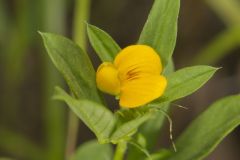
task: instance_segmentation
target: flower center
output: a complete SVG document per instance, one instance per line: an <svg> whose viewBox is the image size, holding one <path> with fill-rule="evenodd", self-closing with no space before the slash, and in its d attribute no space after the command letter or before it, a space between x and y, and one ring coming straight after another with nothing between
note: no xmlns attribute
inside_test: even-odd
<svg viewBox="0 0 240 160"><path fill-rule="evenodd" d="M118 75L118 71L117 69L112 63L108 62L104 62L99 66L97 71L96 78L97 87L102 91L108 93L112 95L119 95L120 91L120 81Z"/></svg>

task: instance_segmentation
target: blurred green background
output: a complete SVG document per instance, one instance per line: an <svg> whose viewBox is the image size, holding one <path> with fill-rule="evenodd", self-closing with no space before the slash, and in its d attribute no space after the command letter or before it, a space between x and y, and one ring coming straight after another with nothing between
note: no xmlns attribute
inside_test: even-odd
<svg viewBox="0 0 240 160"><path fill-rule="evenodd" d="M62 78L55 69L45 51L40 37L37 31L41 31L58 33L74 39L74 10L78 2L83 0L0 0L0 98L0 157L9 157L22 160L59 160L64 159L68 124L68 109L62 104L50 99L55 85L64 85ZM194 118L215 100L228 95L239 93L240 89L240 0L204 0L200 1L182 0L179 21L178 41L174 55L174 61L177 69L194 64L208 64L222 68L207 85L191 96L177 103L189 108L188 110L183 110L173 106L171 114L173 121L173 136L177 137L190 121ZM107 31L123 47L136 42L152 4L153 0L92 0L90 6L90 18L89 22ZM226 138L208 158L210 160L240 160L240 129L238 128ZM81 123L76 141L77 146L95 136ZM168 137L168 125L162 130L163 134L159 140L159 147L170 145ZM96 67L100 62L91 48L87 47L88 52L92 58Z"/></svg>

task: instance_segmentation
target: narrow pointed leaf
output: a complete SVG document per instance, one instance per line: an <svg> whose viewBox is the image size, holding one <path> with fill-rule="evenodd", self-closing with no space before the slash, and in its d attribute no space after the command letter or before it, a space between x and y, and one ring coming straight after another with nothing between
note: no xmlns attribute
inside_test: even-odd
<svg viewBox="0 0 240 160"><path fill-rule="evenodd" d="M149 111L151 112L147 113L146 114L134 119L127 122L118 127L114 132L111 137L111 142L116 143L124 139L126 139L130 136L135 133L135 132L138 128L141 125L150 118L153 114L153 112Z"/></svg>
<svg viewBox="0 0 240 160"><path fill-rule="evenodd" d="M152 103L155 104L160 104L160 103L173 101L184 97L191 94L205 84L213 75L217 70L218 69L213 67L207 66L194 66L192 67L187 67L177 71L168 75L167 76L168 83L167 88L163 96Z"/></svg>
<svg viewBox="0 0 240 160"><path fill-rule="evenodd" d="M41 35L44 41L44 44L50 57L57 69L61 72L68 84L71 90L77 98L86 98L92 100L96 102L100 102L100 98L96 87L95 80L95 72L90 60L88 56L78 45L74 43L70 40L62 36L49 33L41 33Z"/></svg>
<svg viewBox="0 0 240 160"><path fill-rule="evenodd" d="M118 45L109 34L95 26L88 24L87 27L87 31L90 42L92 46L100 58L103 62L112 62L117 54L121 49Z"/></svg>
<svg viewBox="0 0 240 160"><path fill-rule="evenodd" d="M171 60L171 56L172 56L176 41L177 33L177 26L178 16L180 5L180 0L154 0L154 3L147 20L145 24L142 32L140 36L139 43L148 45L153 47L159 54L162 60L164 67L164 75L168 75L169 73L173 72L173 64ZM164 115L157 113L154 119L144 124L141 130L148 142L147 148L151 150L154 146L157 139L157 136L163 124L164 119L165 119ZM165 108L167 111L167 104ZM134 152L132 153L137 155Z"/></svg>
<svg viewBox="0 0 240 160"><path fill-rule="evenodd" d="M93 141L89 141L81 145L76 151L76 152L71 159L72 160L112 160L113 152L113 150L110 144L100 144L95 140L91 140Z"/></svg>
<svg viewBox="0 0 240 160"><path fill-rule="evenodd" d="M154 0L154 3L148 18L145 24L142 32L140 36L139 43L141 44L145 44L153 47L160 55L163 61L164 66L166 66L170 59L173 53L175 46L177 34L177 24L180 5L180 0Z"/></svg>
<svg viewBox="0 0 240 160"><path fill-rule="evenodd" d="M56 93L54 97L56 99L62 100L66 102L70 108L96 135L100 143L105 143L109 142L109 138L115 124L115 120L114 116L110 110L109 110L105 107L99 104L89 100L78 100L68 95L65 91L58 87L56 89Z"/></svg>
<svg viewBox="0 0 240 160"><path fill-rule="evenodd" d="M169 160L200 160L207 156L220 142L225 137L235 128L240 124L240 95L236 95L234 96L230 96L218 101L211 106L196 119L190 125L184 132L177 140L176 145L178 152L174 153Z"/></svg>

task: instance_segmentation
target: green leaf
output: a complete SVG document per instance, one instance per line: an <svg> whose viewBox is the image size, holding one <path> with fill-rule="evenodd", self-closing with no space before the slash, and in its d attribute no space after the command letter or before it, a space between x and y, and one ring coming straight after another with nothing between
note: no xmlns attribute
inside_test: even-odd
<svg viewBox="0 0 240 160"><path fill-rule="evenodd" d="M160 55L162 59L164 66L168 66L167 65L173 53L175 46L177 34L177 24L180 5L180 0L155 0L152 8L148 18L146 22L142 32L140 36L139 43L141 44L145 44L153 47Z"/></svg>
<svg viewBox="0 0 240 160"><path fill-rule="evenodd" d="M180 0L155 0L152 8L139 39L139 43L148 45L153 47L160 55L163 61L164 67L164 75L168 75L170 73L174 71L174 65L171 56L173 52L175 46L177 34L177 22L180 5ZM154 118L144 124L140 129L144 136L147 140L147 147L150 151L154 146L157 140L157 136L159 132L162 127L165 117L161 113L157 112L154 116ZM168 104L166 104L163 110L168 111ZM136 155L135 151L128 152L134 156Z"/></svg>
<svg viewBox="0 0 240 160"><path fill-rule="evenodd" d="M236 95L234 96L230 96L221 100L220 100L215 103L204 112L195 120L191 124L177 140L176 145L178 151L172 155L172 157L168 160L198 160L202 159L208 155L208 154L214 150L214 149L220 142L225 137L235 128L240 124L240 95Z"/></svg>
<svg viewBox="0 0 240 160"><path fill-rule="evenodd" d="M167 76L168 83L167 88L163 96L153 102L153 104L159 104L165 102L170 102L186 96L189 95L198 89L208 81L213 75L217 70L218 69L213 67L207 66L195 66L191 67L187 67L177 71L168 75Z"/></svg>
<svg viewBox="0 0 240 160"><path fill-rule="evenodd" d="M147 147L145 147L149 150L153 150L154 146L156 145L157 141L158 138L161 133L159 133L160 130L163 125L164 121L166 117L163 113L159 112L156 112L149 121L146 122L140 129L141 132L146 139L147 141ZM160 108L164 111L167 112L169 107L169 105L167 102L166 104L162 104Z"/></svg>
<svg viewBox="0 0 240 160"><path fill-rule="evenodd" d="M153 114L152 114L150 119L143 124L139 129L139 134L140 132L144 139L145 137L146 142L146 146L144 146L148 152L152 152L155 148L156 143L157 144L159 136L161 135L161 133L160 131L164 123L164 121L166 117L164 114L158 111ZM143 160L145 156L142 152L140 152L138 148L130 146L129 149L127 157L128 160L138 159L139 160ZM164 103L163 105L162 103L160 109L166 112L168 111L169 105L168 103ZM137 136L136 138L138 138Z"/></svg>
<svg viewBox="0 0 240 160"><path fill-rule="evenodd" d="M83 144L79 147L74 155L71 159L72 160L112 160L113 152L112 148L110 144L100 144L95 140L91 140L93 141L89 141Z"/></svg>
<svg viewBox="0 0 240 160"><path fill-rule="evenodd" d="M111 36L104 31L100 29L95 26L88 24L87 27L87 31L90 42L92 46L95 50L98 55L103 62L112 62L117 54L121 49L118 45L111 37Z"/></svg>
<svg viewBox="0 0 240 160"><path fill-rule="evenodd" d="M44 41L44 44L46 48L49 55L57 69L61 72L68 84L71 90L77 98L86 98L96 102L101 102L101 100L96 87L95 80L95 72L90 60L88 56L78 45L74 43L70 40L62 36L57 35L49 33L40 33Z"/></svg>
<svg viewBox="0 0 240 160"><path fill-rule="evenodd" d="M65 91L58 87L56 89L56 93L54 97L56 99L65 101L71 109L96 135L100 143L108 143L110 135L115 125L115 118L111 111L110 111L105 107L99 104L92 101L86 100L78 100L68 95Z"/></svg>
<svg viewBox="0 0 240 160"><path fill-rule="evenodd" d="M135 133L139 126L149 119L153 114L154 113L156 113L152 110L149 111L149 112L143 115L136 118L125 123L124 123L115 130L111 137L111 142L113 143L117 143L123 139L128 139L131 135Z"/></svg>
<svg viewBox="0 0 240 160"><path fill-rule="evenodd" d="M173 72L174 72L175 68L175 66L173 60L171 59L168 64L164 69L162 74L166 76L167 75Z"/></svg>
<svg viewBox="0 0 240 160"><path fill-rule="evenodd" d="M151 160L165 160L173 153L169 150L163 149L161 149L161 150L157 152L152 154L151 156ZM148 157L147 159L144 160L150 160Z"/></svg>
<svg viewBox="0 0 240 160"><path fill-rule="evenodd" d="M141 155L141 158L136 158L139 160L143 158L143 157L147 157L150 159L148 160L152 160L151 157L151 156L148 151L144 146L142 146L139 144L133 141L130 141L129 144L130 144L137 149L139 150L137 151L141 151L142 154L138 154ZM144 156L142 156L143 153ZM136 159L135 157L134 159Z"/></svg>

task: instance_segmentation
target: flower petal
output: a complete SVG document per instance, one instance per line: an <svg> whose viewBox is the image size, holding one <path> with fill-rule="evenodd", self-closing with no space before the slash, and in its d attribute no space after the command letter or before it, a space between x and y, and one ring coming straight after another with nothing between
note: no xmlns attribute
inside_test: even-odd
<svg viewBox="0 0 240 160"><path fill-rule="evenodd" d="M118 95L120 92L120 82L118 76L118 72L114 65L112 63L108 62L103 62L98 68L96 75L96 79L97 87L102 91L106 93L108 93L112 95Z"/></svg>
<svg viewBox="0 0 240 160"><path fill-rule="evenodd" d="M123 81L134 75L141 73L151 74L155 74L159 75L160 74L162 70L162 66L160 58L158 54L151 47L144 45L133 45L125 48L117 55L114 61L114 65L115 65L119 72L119 78Z"/></svg>
<svg viewBox="0 0 240 160"><path fill-rule="evenodd" d="M167 81L165 77L160 75L142 74L141 75L136 77L133 79L127 81L123 84L121 88L120 99L120 106L126 108L132 108L141 106L146 104L159 97L163 94L165 89L167 85Z"/></svg>

